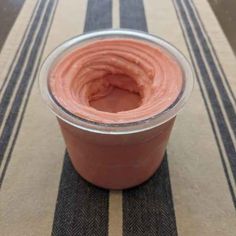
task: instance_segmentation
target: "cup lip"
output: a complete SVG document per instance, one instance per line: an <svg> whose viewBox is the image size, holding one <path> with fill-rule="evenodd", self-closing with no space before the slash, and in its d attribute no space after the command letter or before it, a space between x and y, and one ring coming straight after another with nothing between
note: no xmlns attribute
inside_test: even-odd
<svg viewBox="0 0 236 236"><path fill-rule="evenodd" d="M189 62L186 58L175 46L163 39L154 35L140 31L125 29L110 29L106 30L94 31L74 37L61 44L53 50L45 60L40 69L38 77L40 91L43 99L49 107L52 112L59 118L65 122L77 128L87 131L103 134L111 134L115 135L124 134L130 134L144 131L152 129L172 119L183 108L191 93L194 85L194 76L192 68ZM91 121L73 114L61 106L52 95L48 83L49 79L48 75L51 69L61 57L81 44L85 42L89 42L93 40L100 39L113 38L130 38L145 41L151 43L160 47L169 53L178 63L182 69L184 82L184 87L182 92L174 103L163 111L145 119L137 121L124 123L102 123Z"/></svg>

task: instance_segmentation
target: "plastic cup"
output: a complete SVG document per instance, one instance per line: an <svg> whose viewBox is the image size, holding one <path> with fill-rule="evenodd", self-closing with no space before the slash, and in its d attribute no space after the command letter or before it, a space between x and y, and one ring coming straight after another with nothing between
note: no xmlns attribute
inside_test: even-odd
<svg viewBox="0 0 236 236"><path fill-rule="evenodd" d="M192 70L190 65L184 56L173 46L164 40L146 33L135 31L119 29L121 30L109 30L99 31L81 35L67 41L55 49L48 57L41 68L39 76L40 87L42 96L52 111L56 116L60 126L66 145L69 154L74 167L79 174L89 182L98 186L109 189L123 189L132 187L141 184L152 176L161 164L165 150L175 119L176 115L183 107L188 99L192 89L194 80ZM113 38L125 38L136 39L153 44L164 50L168 53L176 60L183 72L183 81L182 89L178 97L173 104L162 112L154 115L147 119L134 122L115 124L106 124L92 121L73 115L61 106L55 99L50 91L49 82L49 75L53 67L63 56L84 44L101 39L111 39Z"/></svg>

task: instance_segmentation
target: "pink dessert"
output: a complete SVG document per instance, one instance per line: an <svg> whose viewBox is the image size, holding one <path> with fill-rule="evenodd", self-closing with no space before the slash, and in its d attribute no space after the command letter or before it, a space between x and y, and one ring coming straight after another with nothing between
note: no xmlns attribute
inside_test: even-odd
<svg viewBox="0 0 236 236"><path fill-rule="evenodd" d="M182 72L180 67L174 59L162 49L147 43L132 39L104 39L84 45L69 53L61 59L53 69L50 75L50 85L52 93L58 102L67 110L77 116L85 119L102 123L124 123L147 119L152 116L161 112L170 106L177 98L182 88Z"/></svg>
<svg viewBox="0 0 236 236"><path fill-rule="evenodd" d="M113 31L100 31L95 38L93 33L73 39L55 50L45 63L42 69L41 77L43 94L47 96L46 100L57 116L71 160L75 168L81 176L90 182L98 186L110 189L124 189L138 185L151 177L161 164L165 150L177 112L183 104L182 98L185 91L189 92L192 77L188 82L186 78L186 71L190 74L190 68L185 59L171 46L159 38L160 45L155 41L154 37L135 32L123 31L121 32L132 37L117 37ZM152 37L153 44L143 38ZM100 39L99 34L109 36ZM81 40L85 37L94 39L93 40ZM136 35L142 39L136 39L132 35ZM186 90L186 80L188 83L188 90ZM172 53L163 48L169 48ZM58 51L64 51L59 56ZM180 59L182 67L176 57Z"/></svg>

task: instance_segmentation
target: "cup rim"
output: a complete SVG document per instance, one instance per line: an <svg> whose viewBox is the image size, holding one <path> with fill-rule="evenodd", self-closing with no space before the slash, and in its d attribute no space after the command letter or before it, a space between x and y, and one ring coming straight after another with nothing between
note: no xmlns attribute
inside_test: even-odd
<svg viewBox="0 0 236 236"><path fill-rule="evenodd" d="M40 69L38 77L39 85L42 97L53 113L59 118L65 122L77 128L95 133L110 134L128 134L135 133L151 129L157 127L173 118L183 108L189 97L192 91L194 83L194 76L191 65L183 54L175 47L172 44L161 38L141 31L124 29L110 29L108 30L94 31L74 37L66 41L54 49L45 60ZM169 53L177 62L180 66L183 72L184 88L175 102L163 111L145 119L132 122L122 123L118 124L114 123L101 123L93 121L74 115L60 105L52 95L48 83L49 79L48 75L51 69L58 61L58 59L81 44L84 43L99 39L104 39L106 38L127 38L136 39L151 43L160 47Z"/></svg>

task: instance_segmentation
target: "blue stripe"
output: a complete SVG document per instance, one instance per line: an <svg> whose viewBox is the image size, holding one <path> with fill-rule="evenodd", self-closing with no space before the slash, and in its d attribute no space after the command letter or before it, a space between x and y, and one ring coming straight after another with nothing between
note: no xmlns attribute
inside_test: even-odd
<svg viewBox="0 0 236 236"><path fill-rule="evenodd" d="M232 90L231 85L230 85L228 80L223 69L216 52L214 47L213 46L210 38L208 34L202 21L198 12L198 11L194 5L193 1L191 1L192 5L194 6L196 18L197 18L199 23L201 26L204 37L205 36L207 44L211 46L212 54L214 57L216 61L216 65L219 67L219 71L221 71L223 78L225 81L227 87L232 98L234 102L235 103L236 103L236 99L235 95Z"/></svg>
<svg viewBox="0 0 236 236"><path fill-rule="evenodd" d="M208 94L211 93L210 99L214 98L213 102L211 99L210 104L209 104L207 103L199 77L202 76L202 79L207 79L204 77L204 73L206 73L206 69L202 59L197 58L200 60L201 64L199 64L199 63L195 65L194 61L194 57L196 61L196 56L199 57L199 50L196 46L196 39L195 39L192 31L191 26L186 18L186 15L183 8L179 5L178 0L173 0L175 6L179 6L180 10L176 7L175 8L178 19L179 19L182 30L186 43L195 71L199 84L200 89L208 114L213 131L219 151L219 152L225 173L229 188L235 208L236 208L236 198L233 191L233 185L230 180L228 172L223 156L221 148L219 144L219 138L223 141L221 136L225 137L222 133L226 128L226 137L230 137L229 136L229 133L227 128L225 124L221 128L220 133L220 137L217 136L215 128L212 119L211 115L209 110L209 105L210 105L214 107L214 103L216 99L216 96L212 90L207 90ZM219 114L221 118L222 116L222 112L218 113L219 109L219 103L218 106L218 110L214 109L213 108L214 115L217 121L217 125L219 128L220 122ZM229 148L230 153L227 152L228 159L229 158L234 155L235 151L232 147L231 145L230 150ZM200 71L200 76L197 72L197 70L196 66L198 66ZM227 140L224 140L223 144L227 142ZM189 39L190 43L187 43ZM232 146L232 139L231 141L230 140ZM182 24L180 19L182 19ZM223 122L223 120L220 121ZM204 70L203 72L201 71Z"/></svg>
<svg viewBox="0 0 236 236"><path fill-rule="evenodd" d="M21 46L25 43L24 42L27 38L29 30L30 30L30 26L35 16L35 15L37 12L40 5L40 1L39 0L36 4L36 5L31 16L26 29L24 33L18 48L17 49L17 50L10 66L10 69L8 71L6 76L5 77L0 89L0 93L1 93L11 73L14 69L13 67L16 62L17 59L17 55L21 54L20 53L20 49L24 46Z"/></svg>
<svg viewBox="0 0 236 236"><path fill-rule="evenodd" d="M45 41L43 41L44 36L46 39L49 31L49 29L46 34L47 25L53 22L49 22L49 18L54 14L57 2L57 0L50 0L46 7L46 11L44 17L42 14L43 9L44 9L44 5L40 3L40 6L36 15L33 22L39 21L39 16L42 15L43 19L41 26L35 39L35 42L32 49L30 53L29 62L26 67L24 72L23 77L18 88L11 108L8 116L6 120L6 123L1 134L0 141L0 164L3 158L15 125L18 115L20 108L23 104L23 111L20 115L20 120L18 124L16 133L14 136L12 146L11 146L9 155L7 157L5 165L1 174L0 181L0 187L1 187L8 165L11 158L11 153L14 147L15 143L20 127L26 107L31 89L37 73L39 66L40 60L42 56ZM27 88L30 83L29 90L24 105L23 103L23 99ZM22 54L25 55L25 48L29 47L29 45L24 45L19 60L22 58ZM26 42L30 39L31 41L33 31L30 30ZM12 80L16 82L17 76L15 77L11 77L11 81L9 81L8 86L12 85ZM32 70L36 64L36 69L34 74L32 77ZM23 66L18 61L17 63L18 67ZM41 51L39 51L40 47L43 42L43 47ZM38 61L35 60L40 52ZM22 63L25 63L24 60L21 60ZM33 23L31 27L35 26Z"/></svg>
<svg viewBox="0 0 236 236"><path fill-rule="evenodd" d="M223 83L222 78L220 74L217 66L214 60L211 52L208 45L203 33L203 32L199 24L192 8L189 2L190 1L185 1L185 5L187 8L190 14L189 15L193 24L199 40L200 42L200 47L202 48L209 67L213 76L220 95L222 101L224 105L227 116L234 134L236 134L236 118L235 109L229 98L228 94ZM211 87L208 88L211 89Z"/></svg>
<svg viewBox="0 0 236 236"><path fill-rule="evenodd" d="M180 11L179 11L183 20L185 29L186 32L190 41L191 52L192 52L196 61L201 74L202 80L207 91L211 105L213 111L215 116L218 127L220 132L221 138L225 148L234 177L235 181L236 179L236 156L234 147L233 142L228 129L221 109L215 92L204 62L202 57L200 51L193 33L193 29L192 29L181 1L177 0L176 1L176 2L179 7Z"/></svg>
<svg viewBox="0 0 236 236"><path fill-rule="evenodd" d="M6 88L3 94L3 96L0 102L0 126L1 126L11 99L14 91L17 84L17 81L21 72L22 72L23 66L26 59L26 57L29 51L29 47L31 44L32 39L36 33L35 29L37 28L38 24L39 21L42 16L42 12L46 5L47 1L41 1L35 18L30 28L27 38L21 51L20 56L18 60L11 76L9 80Z"/></svg>

